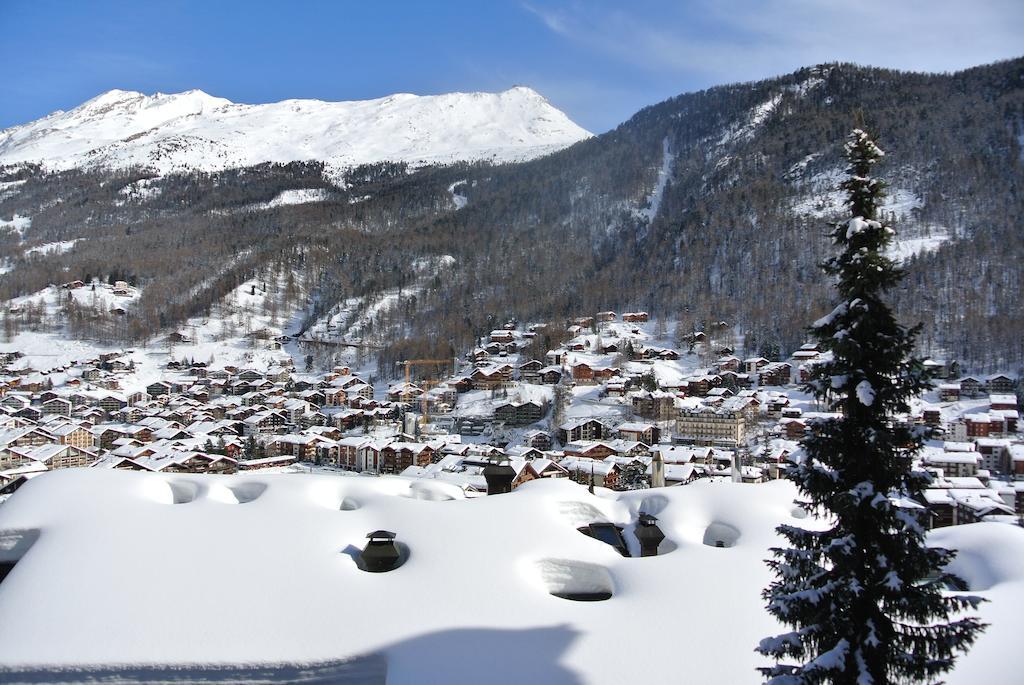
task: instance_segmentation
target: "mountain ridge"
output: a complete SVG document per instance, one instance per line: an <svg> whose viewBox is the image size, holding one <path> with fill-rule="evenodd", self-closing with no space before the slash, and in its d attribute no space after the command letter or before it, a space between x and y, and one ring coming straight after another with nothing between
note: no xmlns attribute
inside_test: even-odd
<svg viewBox="0 0 1024 685"><path fill-rule="evenodd" d="M302 284L274 306L290 312L301 300L300 333L330 318L343 324L349 302L389 298L394 311L372 308L374 344L387 371L396 359L448 357L508 319L555 322L604 309L644 310L676 322L680 334L726 320L732 327L740 350L769 358L804 343L805 326L830 310L831 289L817 266L828 254L827 221L842 217L842 142L855 124L873 129L887 155L877 172L892 191L884 209L898 232L892 255L902 262L909 276L891 296L902 321L925 324L920 339L923 353L960 360L971 371L1004 371L1024 364L1024 321L1018 295L1024 290L1024 58L942 76L834 64L809 67L766 81L683 94L643 109L615 129L522 164L371 164L336 177L321 163L266 164L214 173L153 174L139 169L0 172L0 224L11 228L0 240L10 273L0 276L0 299L31 296L54 282L54 274L125 278L143 290L137 306L118 320L101 313L82 319L81 335L104 335L133 344L186 319L215 311L226 294L260 273L293 273ZM415 264L438 264L428 279Z"/></svg>
<svg viewBox="0 0 1024 685"><path fill-rule="evenodd" d="M370 100L332 102L310 99L291 99L265 104L241 104L194 89L179 93L146 95L140 92L116 89L102 93L71 110L54 112L41 119L0 131L0 164L39 163L51 170L92 167L123 168L137 166L165 173L176 171L213 171L251 166L265 162L321 161L338 168L385 161L417 163L489 160L499 162L527 160L567 146L592 136L531 88L518 86L496 93L452 93L422 96L402 92Z"/></svg>

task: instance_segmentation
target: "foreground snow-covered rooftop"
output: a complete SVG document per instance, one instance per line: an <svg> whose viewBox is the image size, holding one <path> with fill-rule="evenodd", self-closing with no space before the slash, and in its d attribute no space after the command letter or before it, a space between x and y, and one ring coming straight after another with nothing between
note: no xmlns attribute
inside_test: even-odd
<svg viewBox="0 0 1024 685"><path fill-rule="evenodd" d="M565 481L535 480L506 495L469 499L449 484L396 478L341 478L323 475L199 476L68 469L33 478L0 508L0 560L20 559L0 586L0 681L38 681L62 669L88 677L127 678L165 668L214 680L227 672L252 680L313 673L311 682L568 683L681 682L730 684L758 682L756 641L778 629L759 596L770 577L764 562L778 522L812 523L793 502L794 490L785 481L753 486L706 480L683 487L590 495L584 487ZM1024 530L1005 524L976 524L935 532L938 542L964 550L955 564L972 589L992 599L981 612L992 625L949 683L1014 683L1008 654L1024 627L1018 607L1024 596ZM640 552L633 532L640 511L656 515L666 536L658 557L624 558L608 545L580 534L576 528L599 520L620 524L634 556ZM371 530L394 530L408 555L404 565L379 575L362 571L354 560ZM574 602L551 592L612 592L606 601Z"/></svg>

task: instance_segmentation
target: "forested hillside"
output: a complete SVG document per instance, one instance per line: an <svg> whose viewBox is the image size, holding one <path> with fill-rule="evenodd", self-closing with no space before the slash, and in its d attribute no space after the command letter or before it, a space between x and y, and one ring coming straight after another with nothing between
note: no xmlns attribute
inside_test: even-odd
<svg viewBox="0 0 1024 685"><path fill-rule="evenodd" d="M808 68L782 78L685 94L643 110L614 130L543 158L519 164L410 167L385 163L352 169L341 179L315 162L160 176L149 170L75 170L47 174L37 167L7 168L0 178L0 253L6 273L0 277L0 299L31 296L54 282L125 279L142 290L127 315L74 311L76 335L142 342L191 316L211 313L226 293L268 266L290 276L278 306L304 314L304 329L348 300L398 289L400 305L377 313L383 369L395 358L449 356L508 318L541 322L604 309L646 309L679 322L680 333L724 320L744 335L747 352L786 351L804 341L804 327L822 313L832 295L817 266L827 246L825 222L837 212L843 136L857 123L871 129L887 155L877 174L891 182L888 206L901 237L897 248L909 273L894 302L905 323L923 322L923 352L958 359L973 370L1015 369L1024 363L1024 312L1020 304L1024 250L1024 60L1018 59L948 75L920 75L834 64ZM7 311L5 329L63 322L37 322Z"/></svg>

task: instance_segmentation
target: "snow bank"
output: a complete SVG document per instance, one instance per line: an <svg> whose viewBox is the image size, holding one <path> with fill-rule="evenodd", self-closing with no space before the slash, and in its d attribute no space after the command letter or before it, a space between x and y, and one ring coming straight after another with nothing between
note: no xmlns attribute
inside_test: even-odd
<svg viewBox="0 0 1024 685"><path fill-rule="evenodd" d="M989 625L971 651L958 662L957 669L945 679L949 685L973 685L977 683L1015 683L1021 681L1010 657L1019 647L1020 635L1024 634L1024 617L1019 610L1024 597L1024 528L1000 523L978 523L934 530L929 534L929 543L959 551L949 567L967 582L970 594L980 595L989 601L981 605L976 613Z"/></svg>
<svg viewBox="0 0 1024 685"><path fill-rule="evenodd" d="M389 682L669 682L683 663L694 683L750 682L758 660L751 647L778 627L762 609L760 590L770 578L761 560L777 540L772 527L791 516L793 492L787 483L751 487L715 481L652 492L588 494L584 487L564 481L532 481L510 495L466 500L450 487L433 499L413 491L434 485L400 478L339 478L327 476L213 476L141 474L101 470L65 470L33 479L0 508L0 531L39 531L37 538L0 587L0 665L215 664L304 663L380 654L386 657ZM640 510L656 514L667 537L657 558L623 558L613 548L576 532L581 524L601 519L621 525L634 555L638 549L633 531ZM406 564L387 574L360 572L353 559L371 530L394 530L410 552ZM704 541L713 526L726 526L741 532L730 547L718 548ZM607 601L578 602L551 595L554 591L610 590ZM651 658L606 658L611 643L623 655L645 653Z"/></svg>
<svg viewBox="0 0 1024 685"><path fill-rule="evenodd" d="M794 489L784 481L755 486L705 480L683 487L619 493L553 480L531 481L508 495L470 499L445 484L399 478L341 478L324 475L265 475L209 476L74 469L48 473L29 482L0 508L0 558L21 559L0 586L0 665L7 667L85 667L100 675L115 665L157 669L190 664L227 668L288 663L292 669L322 663L372 665L377 678L385 668L388 683L575 683L676 682L684 672L687 682L730 685L756 681L754 644L780 628L764 610L760 592L770 579L765 560L780 522L816 525L793 505ZM933 532L932 541L962 550L953 568L992 601L981 612L993 624L949 683L1012 682L1002 664L1024 626L1017 608L1024 589L1024 530L1001 524L978 524ZM656 515L666 536L658 557L624 558L609 546L575 530L593 521L618 524L633 555L639 553L634 531L640 511ZM386 574L365 573L354 562L369 531L393 530L408 553L404 565ZM584 591L611 597L603 601L574 601L557 596Z"/></svg>

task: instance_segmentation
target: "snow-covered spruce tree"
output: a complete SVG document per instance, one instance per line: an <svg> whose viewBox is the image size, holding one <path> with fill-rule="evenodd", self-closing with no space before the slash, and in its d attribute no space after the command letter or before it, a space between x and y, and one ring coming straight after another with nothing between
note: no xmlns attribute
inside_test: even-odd
<svg viewBox="0 0 1024 685"><path fill-rule="evenodd" d="M952 618L962 610L977 605L979 598L945 595L942 590L953 577L944 570L954 552L925 546L925 529L914 513L896 502L918 496L929 476L912 468L912 460L928 431L896 424L893 415L908 411L908 399L930 387L930 374L912 354L917 330L900 326L882 295L902 278L901 270L883 253L895 233L878 220L877 209L885 185L870 176L871 168L884 154L864 131L854 130L847 141L848 177L842 184L851 218L833 225L831 236L840 253L822 265L835 279L841 303L810 327L822 349L832 353L832 360L818 365L805 388L842 417L815 421L803 444L803 459L789 467L785 476L796 484L805 503L832 525L825 531L811 531L783 524L778 530L792 546L773 550L774 559L767 561L777 578L763 593L770 612L793 630L761 641L756 650L780 663L760 670L772 685L923 683L951 669L957 654L969 648L984 626L976 618Z"/></svg>
<svg viewBox="0 0 1024 685"><path fill-rule="evenodd" d="M635 490L650 488L650 481L646 473L647 466L642 460L636 460L626 465L621 469L617 482L617 490Z"/></svg>

